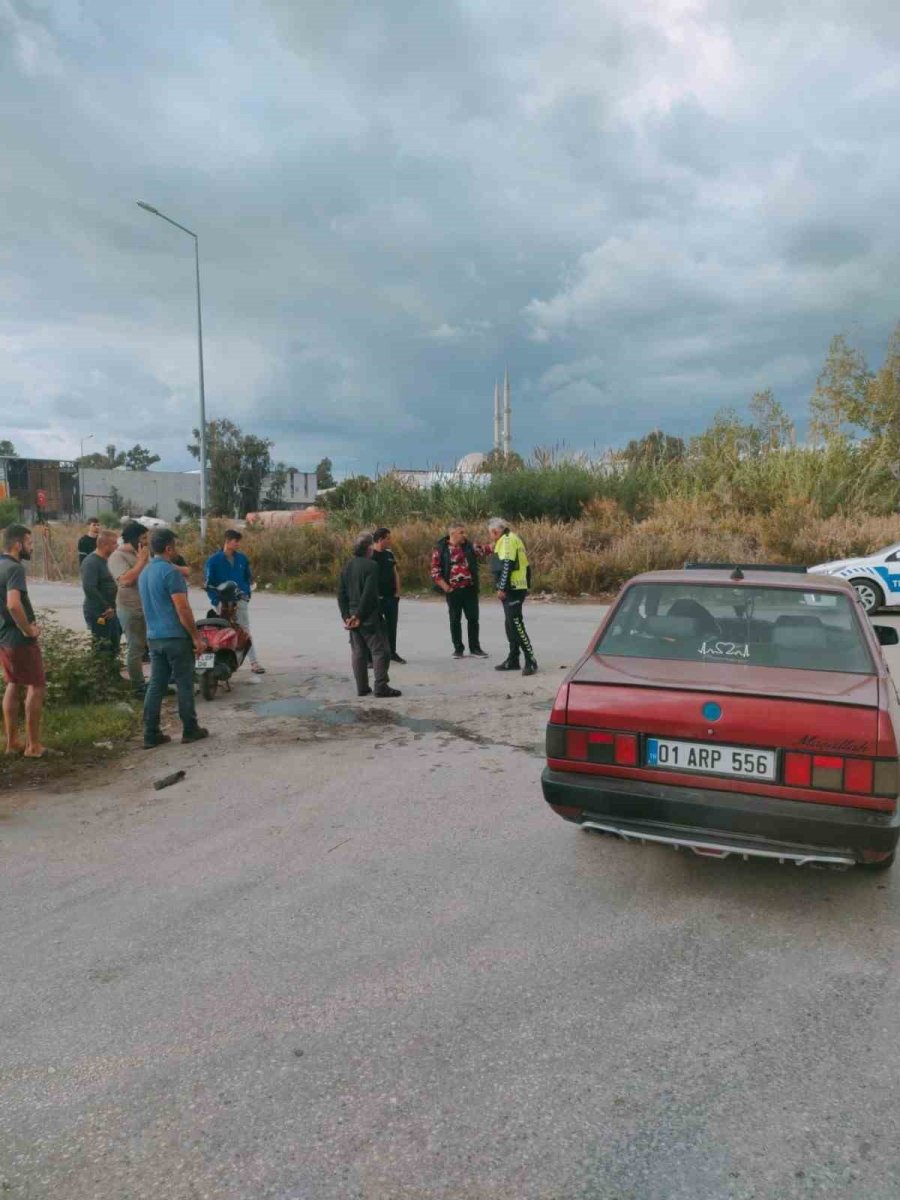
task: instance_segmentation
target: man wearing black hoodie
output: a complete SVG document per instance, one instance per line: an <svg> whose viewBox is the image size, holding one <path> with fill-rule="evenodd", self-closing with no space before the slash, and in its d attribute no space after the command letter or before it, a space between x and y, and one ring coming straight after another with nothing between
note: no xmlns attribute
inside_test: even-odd
<svg viewBox="0 0 900 1200"><path fill-rule="evenodd" d="M390 687L388 671L390 648L379 603L378 567L372 559L373 539L372 534L363 534L356 540L353 556L341 572L338 594L338 604L344 624L350 635L352 668L359 697L372 694L368 679L368 658L371 653L374 668L374 696L379 697L399 697L401 692Z"/></svg>

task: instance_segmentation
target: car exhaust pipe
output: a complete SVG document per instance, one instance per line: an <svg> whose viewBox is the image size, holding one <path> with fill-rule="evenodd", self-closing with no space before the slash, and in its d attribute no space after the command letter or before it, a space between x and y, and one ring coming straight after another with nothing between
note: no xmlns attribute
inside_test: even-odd
<svg viewBox="0 0 900 1200"><path fill-rule="evenodd" d="M781 864L792 863L798 866L820 866L843 870L856 865L856 859L840 852L831 853L799 850L770 850L696 840L689 837L659 834L627 829L593 820L584 820L580 828L615 835L627 842L652 843L672 846L677 850L685 848L702 857L713 857L721 860L736 855L747 861L751 858L775 860Z"/></svg>

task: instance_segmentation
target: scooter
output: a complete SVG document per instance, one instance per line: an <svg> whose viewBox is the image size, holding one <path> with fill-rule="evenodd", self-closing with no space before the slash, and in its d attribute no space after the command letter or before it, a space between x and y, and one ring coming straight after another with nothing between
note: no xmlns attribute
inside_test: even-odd
<svg viewBox="0 0 900 1200"><path fill-rule="evenodd" d="M243 596L234 581L228 581L219 585L216 590L220 597L218 609L210 609L206 617L195 622L205 649L196 659L196 673L203 698L208 701L213 700L221 683L230 692L230 678L243 662L249 651L252 639L249 633L236 622L237 603Z"/></svg>

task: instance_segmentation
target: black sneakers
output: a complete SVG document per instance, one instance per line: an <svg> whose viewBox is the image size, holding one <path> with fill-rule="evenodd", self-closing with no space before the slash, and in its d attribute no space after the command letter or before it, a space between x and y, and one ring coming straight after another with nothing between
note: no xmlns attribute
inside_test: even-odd
<svg viewBox="0 0 900 1200"><path fill-rule="evenodd" d="M406 665L407 660L403 658L395 652L390 655L390 661L403 665Z"/></svg>
<svg viewBox="0 0 900 1200"><path fill-rule="evenodd" d="M453 653L452 657L456 659L462 659L464 656L464 650L460 649L456 649Z"/></svg>
<svg viewBox="0 0 900 1200"><path fill-rule="evenodd" d="M520 662L517 660L512 660L508 659L494 667L496 671L511 671L520 669Z"/></svg>
<svg viewBox="0 0 900 1200"><path fill-rule="evenodd" d="M476 657L483 658L487 658L490 656L484 650L480 648L470 650L470 655Z"/></svg>
<svg viewBox="0 0 900 1200"><path fill-rule="evenodd" d="M188 744L202 740L209 736L209 730L198 726L191 730L184 732L181 740L182 744Z"/></svg>
<svg viewBox="0 0 900 1200"><path fill-rule="evenodd" d="M526 660L525 666L522 672L523 676L531 676L538 672L538 665L535 659Z"/></svg>
<svg viewBox="0 0 900 1200"><path fill-rule="evenodd" d="M388 687L383 689L377 690L373 693L376 698L391 698L398 697L402 695L401 691L393 688Z"/></svg>

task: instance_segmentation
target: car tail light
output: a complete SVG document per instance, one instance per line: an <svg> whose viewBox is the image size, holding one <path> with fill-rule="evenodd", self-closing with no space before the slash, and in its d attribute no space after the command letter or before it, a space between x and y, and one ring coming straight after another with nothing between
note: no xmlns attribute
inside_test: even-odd
<svg viewBox="0 0 900 1200"><path fill-rule="evenodd" d="M853 794L896 797L900 791L900 773L896 759L869 759L847 758L836 755L813 755L797 752L785 752L783 766L783 781L785 785Z"/></svg>
<svg viewBox="0 0 900 1200"><path fill-rule="evenodd" d="M564 727L551 721L546 730L546 748L548 758L565 759L574 761L625 766L639 766L639 740L636 734L611 731Z"/></svg>
<svg viewBox="0 0 900 1200"><path fill-rule="evenodd" d="M812 763L812 785L817 788L835 791L842 790L843 774L843 759L838 756L814 755Z"/></svg>
<svg viewBox="0 0 900 1200"><path fill-rule="evenodd" d="M874 771L874 794L897 796L900 791L900 782L897 758L888 760L876 761Z"/></svg>
<svg viewBox="0 0 900 1200"><path fill-rule="evenodd" d="M586 731L568 729L565 736L565 757L576 760L588 760L588 735Z"/></svg>
<svg viewBox="0 0 900 1200"><path fill-rule="evenodd" d="M862 794L868 794L873 791L874 781L874 765L871 760L855 759L847 759L844 768L844 791Z"/></svg>
<svg viewBox="0 0 900 1200"><path fill-rule="evenodd" d="M616 734L614 741L614 760L617 765L630 766L638 766L638 740L636 735L630 734Z"/></svg>
<svg viewBox="0 0 900 1200"><path fill-rule="evenodd" d="M784 763L784 783L793 786L810 786L811 780L812 759L810 755L798 753L786 753Z"/></svg>

